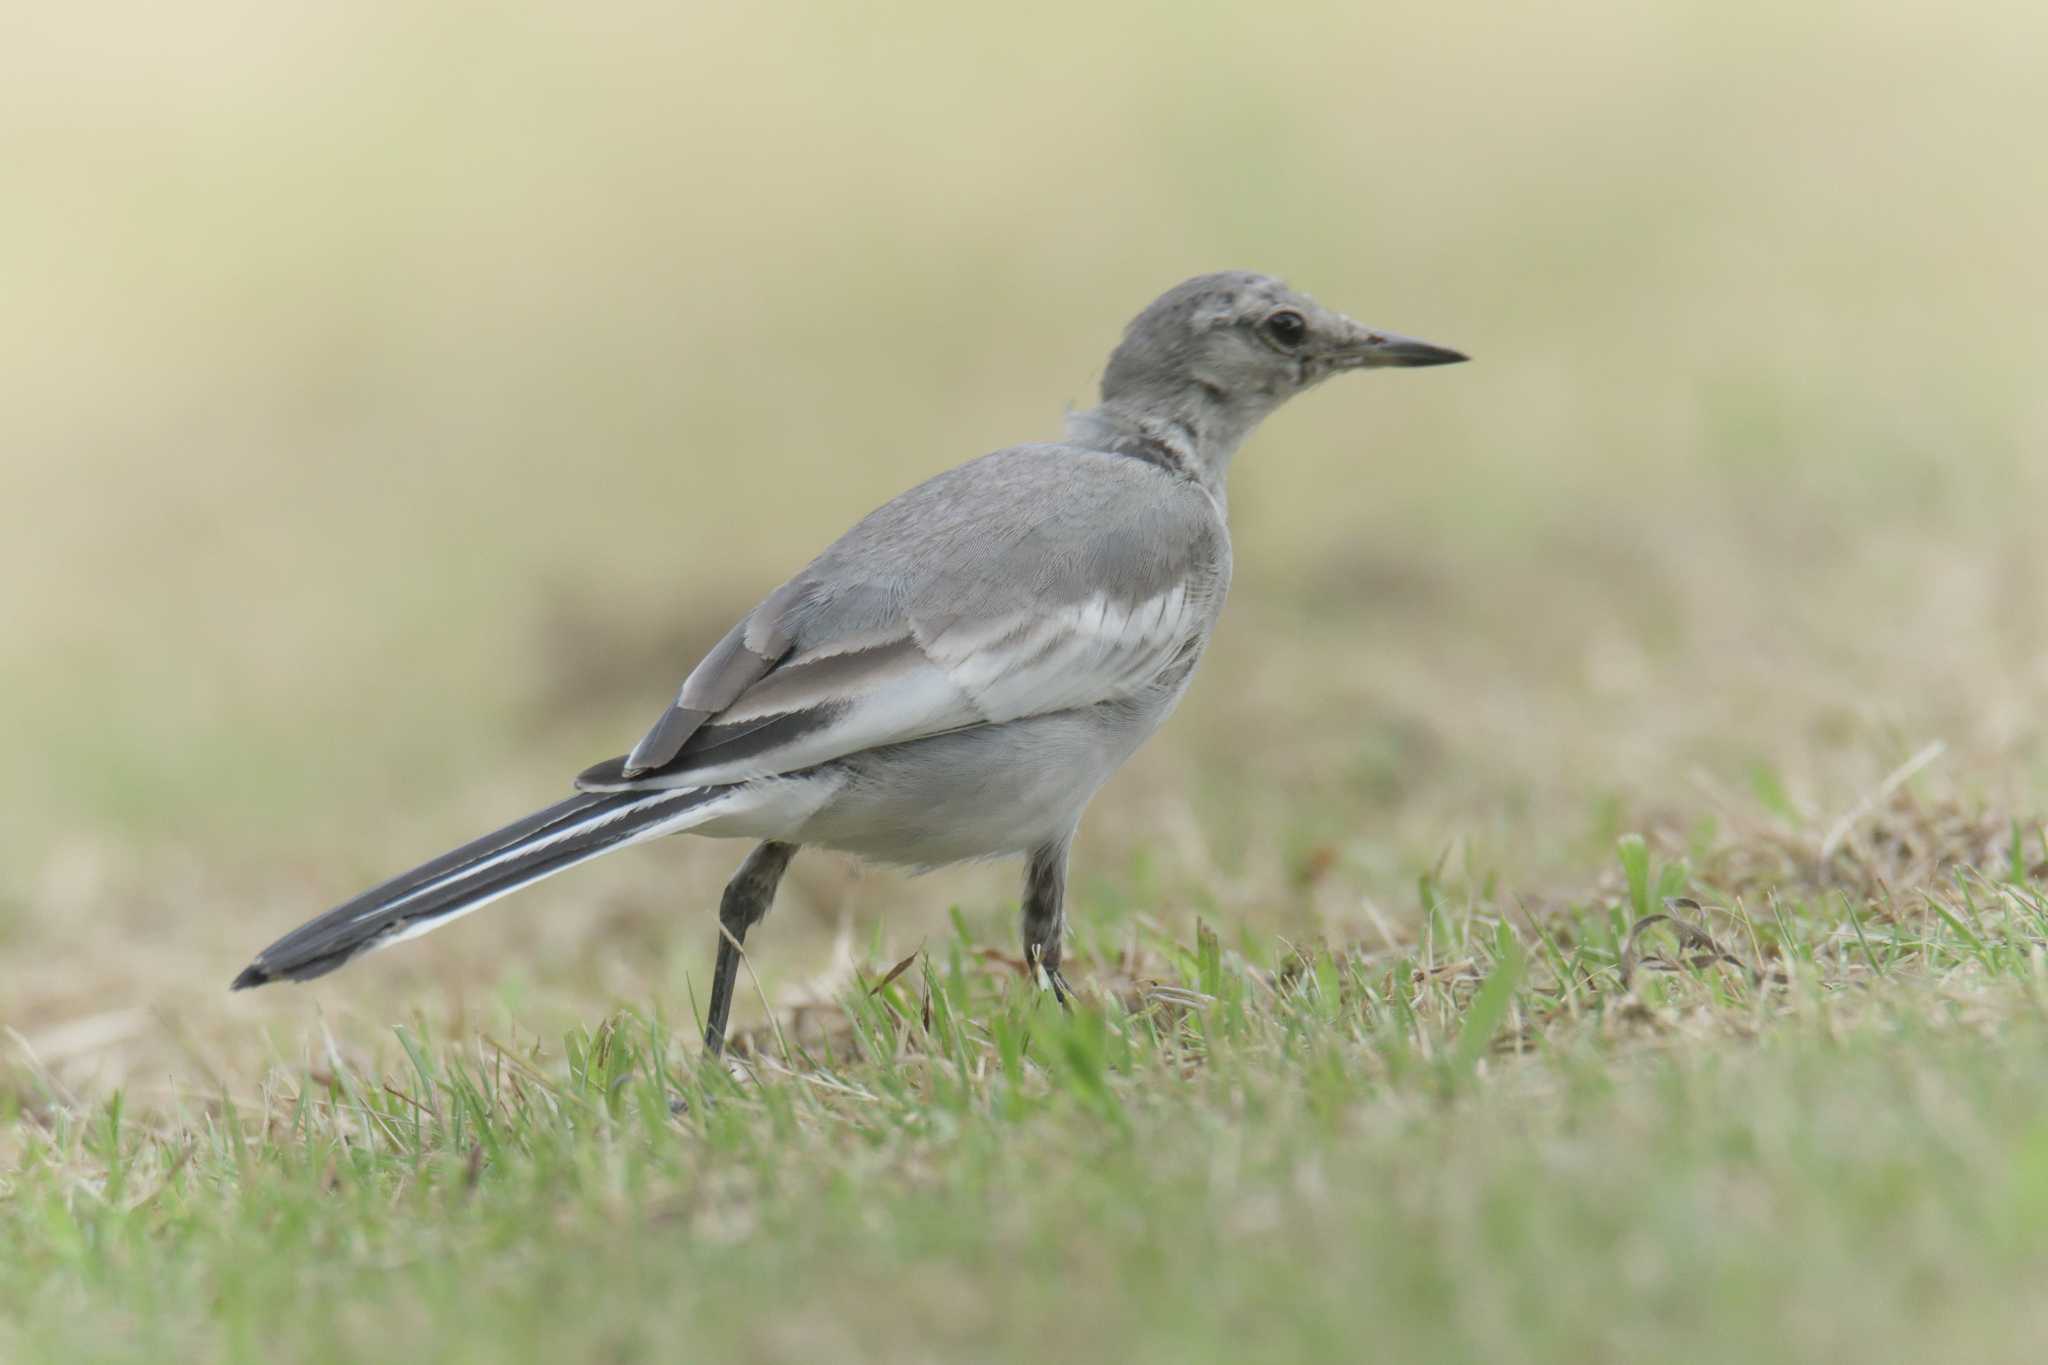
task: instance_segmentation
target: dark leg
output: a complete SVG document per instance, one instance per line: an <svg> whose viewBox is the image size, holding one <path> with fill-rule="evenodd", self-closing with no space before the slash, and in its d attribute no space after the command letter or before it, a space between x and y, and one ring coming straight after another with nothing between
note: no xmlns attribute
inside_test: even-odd
<svg viewBox="0 0 2048 1365"><path fill-rule="evenodd" d="M781 878L798 849L796 844L766 841L753 850L724 890L720 908L721 935L706 1023L705 1046L713 1056L722 1052L743 940L748 930L767 914Z"/></svg>
<svg viewBox="0 0 2048 1365"><path fill-rule="evenodd" d="M1065 926L1064 903L1068 842L1064 839L1032 850L1027 857L1025 893L1022 916L1022 935L1026 963L1043 970L1060 1004L1066 1005L1072 993L1061 971L1063 931Z"/></svg>

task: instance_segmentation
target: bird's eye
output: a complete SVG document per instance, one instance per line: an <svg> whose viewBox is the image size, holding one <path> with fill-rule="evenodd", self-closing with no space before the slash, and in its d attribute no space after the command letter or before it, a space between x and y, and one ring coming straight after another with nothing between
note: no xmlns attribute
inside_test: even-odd
<svg viewBox="0 0 2048 1365"><path fill-rule="evenodd" d="M1281 310L1268 317L1263 325L1267 335L1283 347L1291 348L1300 344L1307 334L1307 322L1301 314L1292 310Z"/></svg>

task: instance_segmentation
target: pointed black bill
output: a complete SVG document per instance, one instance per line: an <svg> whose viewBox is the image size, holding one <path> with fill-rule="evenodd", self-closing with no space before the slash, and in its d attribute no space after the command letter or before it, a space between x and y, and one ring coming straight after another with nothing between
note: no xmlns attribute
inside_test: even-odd
<svg viewBox="0 0 2048 1365"><path fill-rule="evenodd" d="M1382 332L1366 332L1352 346L1356 364L1362 367L1419 367L1459 363L1470 359L1464 353L1406 336Z"/></svg>

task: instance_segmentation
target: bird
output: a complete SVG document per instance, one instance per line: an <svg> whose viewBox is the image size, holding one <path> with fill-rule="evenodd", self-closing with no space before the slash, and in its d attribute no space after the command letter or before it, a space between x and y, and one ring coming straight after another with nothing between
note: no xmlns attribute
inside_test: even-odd
<svg viewBox="0 0 2048 1365"><path fill-rule="evenodd" d="M1132 319L1106 364L1096 406L1068 413L1063 440L1009 446L940 473L874 510L748 612L694 667L671 702L629 752L582 771L572 796L384 882L293 930L259 952L230 988L320 977L367 951L412 939L534 883L602 855L678 832L756 840L720 897L718 943L702 1037L708 1053L721 1053L746 934L763 919L796 852L808 844L919 872L971 860L1022 857L1021 935L1031 977L1065 1006L1073 991L1062 970L1068 854L1085 807L1105 781L1161 726L1185 692L1215 628L1233 572L1225 486L1234 455L1261 422L1293 396L1343 372L1464 362L1461 352L1362 325L1263 273L1225 270L1173 286Z"/></svg>

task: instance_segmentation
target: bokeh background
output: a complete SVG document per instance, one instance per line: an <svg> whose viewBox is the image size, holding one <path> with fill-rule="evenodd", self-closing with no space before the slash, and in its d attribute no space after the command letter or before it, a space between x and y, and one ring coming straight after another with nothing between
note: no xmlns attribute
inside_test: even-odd
<svg viewBox="0 0 2048 1365"><path fill-rule="evenodd" d="M18 12L1 57L0 315L0 1022L77 1088L239 1085L319 1032L366 1040L409 1013L540 1033L628 1001L685 1017L708 964L715 894L742 848L683 839L594 865L309 988L224 992L253 949L361 886L551 799L583 764L625 748L728 622L858 515L923 475L1000 445L1055 433L1132 312L1183 275L1230 266L1272 271L1366 321L1470 350L1472 366L1332 384L1272 420L1238 462L1232 492L1240 574L1223 630L1181 715L1095 805L1076 868L1084 936L1202 915L1259 938L1401 934L1421 871L1502 881L1533 905L1586 885L1621 829L1825 819L1933 739L1948 747L1926 781L2038 809L2048 677L2048 415L2042 6L1873 3L1103 5L323 4L202 0L157 10L95 3ZM753 957L778 1004L827 994L961 912L998 947L1012 942L1013 873L981 867L906 881L815 854L802 860Z"/></svg>

